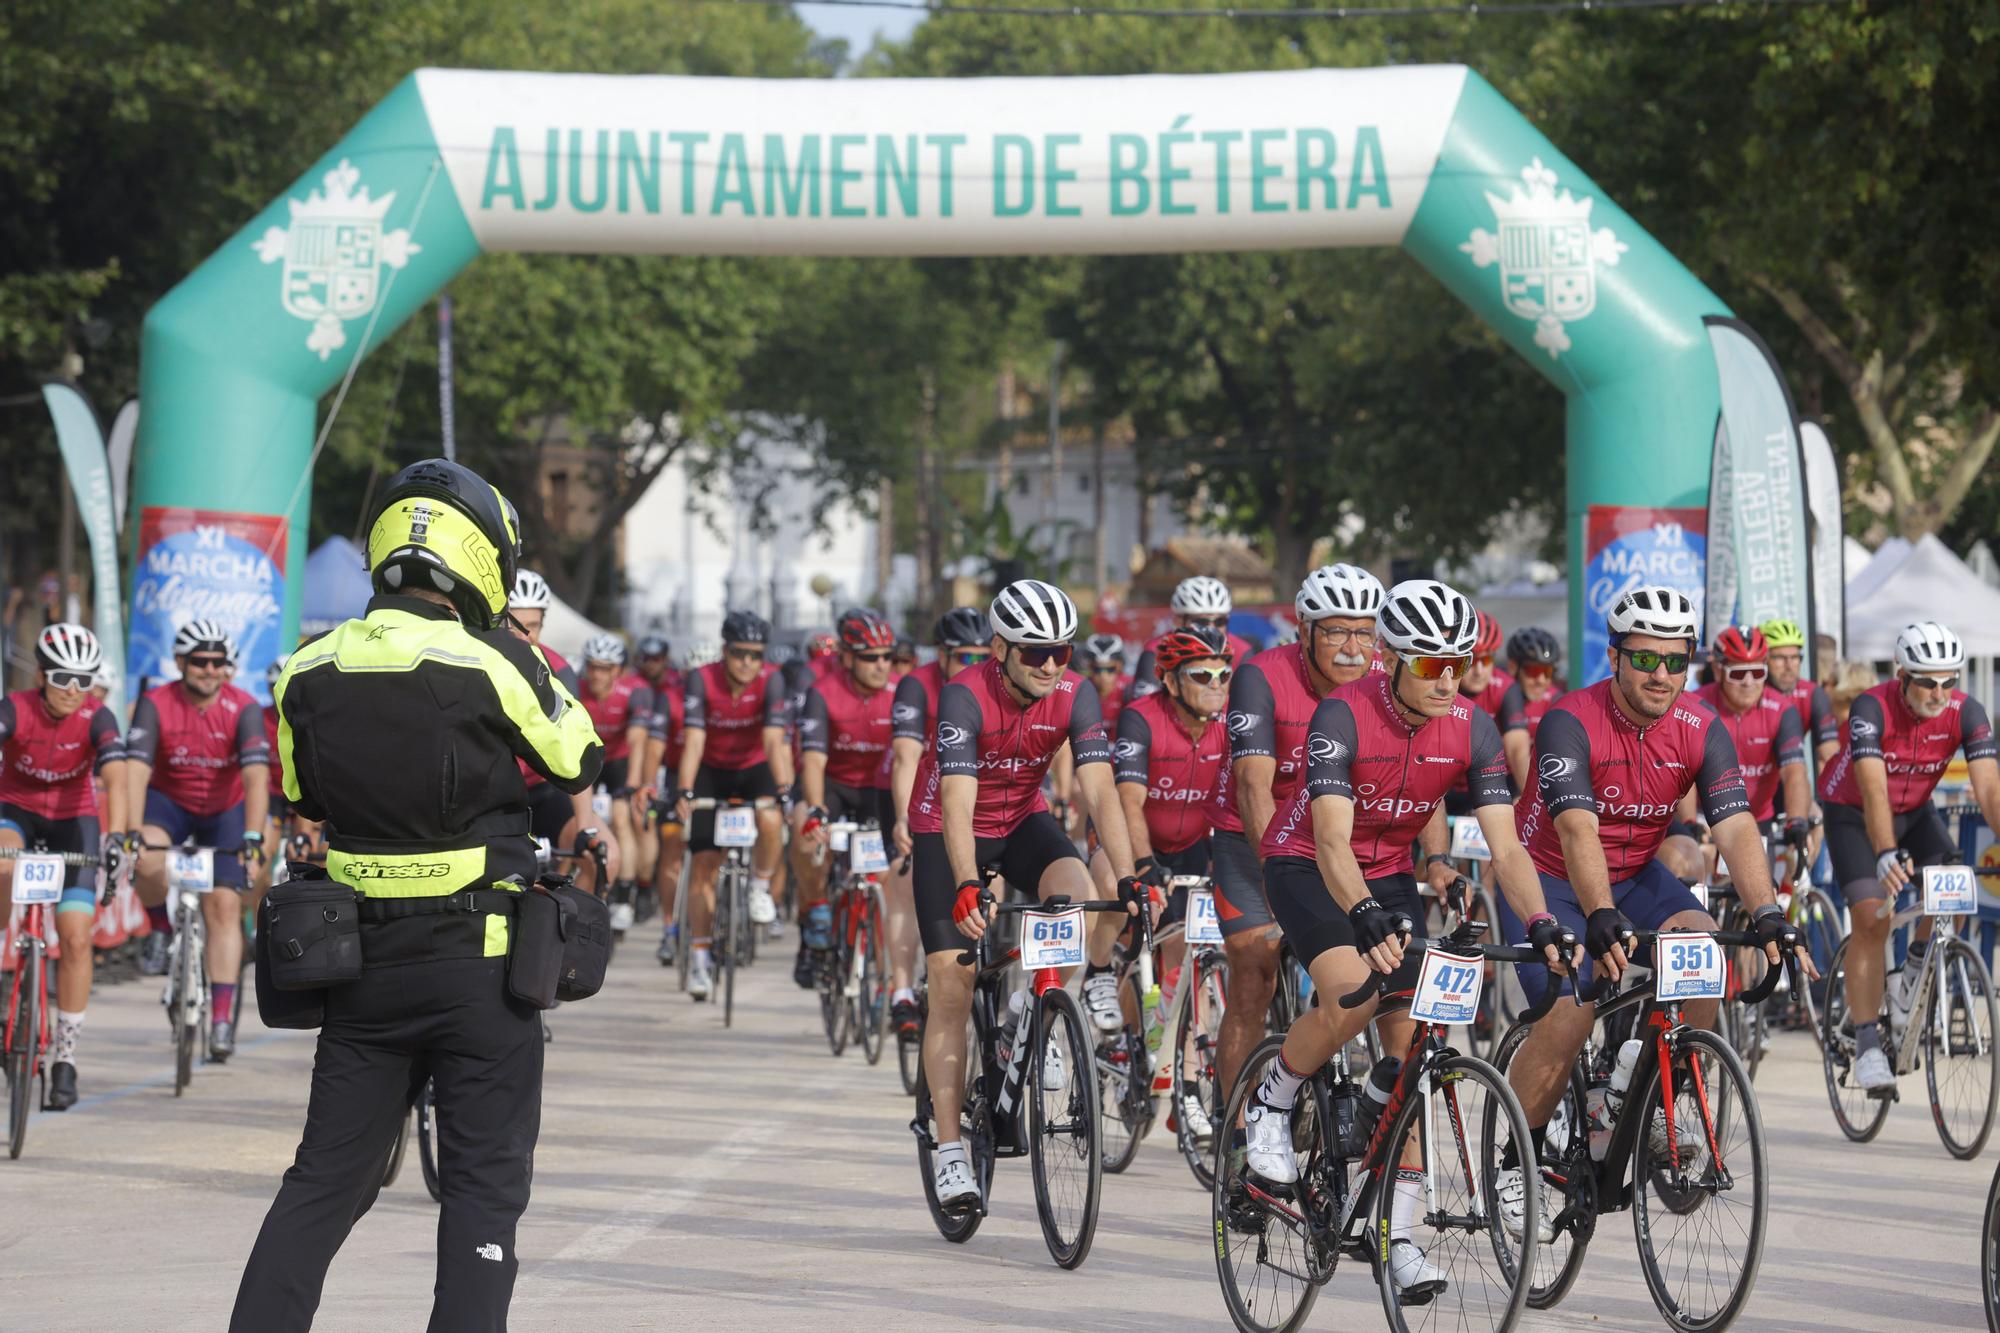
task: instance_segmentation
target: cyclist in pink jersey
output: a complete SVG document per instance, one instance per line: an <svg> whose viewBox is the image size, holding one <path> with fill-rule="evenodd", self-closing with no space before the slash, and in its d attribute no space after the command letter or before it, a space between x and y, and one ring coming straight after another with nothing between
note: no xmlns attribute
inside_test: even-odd
<svg viewBox="0 0 2000 1333"><path fill-rule="evenodd" d="M83 625L58 622L39 633L35 649L40 686L0 697L0 847L92 854L99 857L99 867L66 867L63 890L53 913L63 962L57 970L56 1022L47 1098L51 1110L66 1110L77 1101L76 1050L94 975L92 936L100 868L107 893L122 862L127 787L124 777L124 742L115 713L90 694L104 665L97 638ZM10 918L15 861L0 859L0 924ZM105 784L104 807L100 809L96 785L100 776Z"/></svg>
<svg viewBox="0 0 2000 1333"><path fill-rule="evenodd" d="M198 845L214 848L214 889L201 898L207 936L206 953L213 994L210 1054L219 1063L233 1053L236 1024L235 1001L245 941L242 892L247 882L243 860L261 862L269 798L270 751L265 738L261 708L251 695L226 682L235 657L234 642L218 622L197 619L179 629L173 645L181 679L150 689L136 704L126 743L131 809L143 811L144 825L138 840L155 848L192 839ZM147 850L137 858L133 884L162 945L149 947L163 970L168 931L166 857L161 850Z"/></svg>
<svg viewBox="0 0 2000 1333"><path fill-rule="evenodd" d="M1484 611L1479 611L1479 630L1466 677L1459 685L1459 693L1497 720L1502 701L1513 682L1512 675L1495 664L1502 647L1502 628L1497 619Z"/></svg>
<svg viewBox="0 0 2000 1333"><path fill-rule="evenodd" d="M680 943L675 922L676 904L685 848L685 830L676 817L670 795L676 781L685 729L685 679L683 673L669 664L670 645L664 637L650 634L639 643L639 672L652 690L654 706L647 723L648 749L641 770L643 781L634 795L634 817L653 826L656 842L651 842L636 877L644 885L649 877L663 922L663 932L657 955L663 966L674 963Z"/></svg>
<svg viewBox="0 0 2000 1333"><path fill-rule="evenodd" d="M688 800L701 797L748 802L777 798L793 784L792 752L785 738L791 714L782 673L766 661L770 624L752 611L730 611L722 623L724 658L688 674L685 701L686 730L678 775L677 816L687 827L692 852L689 921L693 959L689 974L689 995L704 1002L712 988L710 949L717 877L724 854L714 846L714 811L692 812ZM770 924L777 914L769 889L781 852L782 820L778 807L756 808L757 840L752 850L748 914L757 925Z"/></svg>
<svg viewBox="0 0 2000 1333"><path fill-rule="evenodd" d="M640 851L631 798L644 777L633 771L635 761L643 763L648 746L647 731L653 712L652 692L638 676L625 673L626 647L614 634L594 634L584 645L583 688L577 696L589 714L605 752L594 808L598 819L608 818L625 873L614 876L610 888L611 927L620 936L634 924L636 888L628 869L638 864Z"/></svg>
<svg viewBox="0 0 2000 1333"><path fill-rule="evenodd" d="M1806 764L1803 728L1789 701L1768 686L1768 645L1755 626L1730 626L1718 635L1710 656L1715 680L1695 691L1693 696L1715 713L1734 744L1752 815L1767 833L1776 833L1809 856L1813 804ZM1692 791L1680 811L1683 821L1694 817Z"/></svg>
<svg viewBox="0 0 2000 1333"><path fill-rule="evenodd" d="M1539 627L1531 626L1517 631L1508 639L1507 656L1515 678L1502 700L1497 717L1507 758L1511 784L1517 794L1525 789L1533 751L1534 738L1544 714L1562 693L1554 678L1560 648L1554 635Z"/></svg>
<svg viewBox="0 0 2000 1333"><path fill-rule="evenodd" d="M1825 833L1835 876L1848 903L1855 946L1848 950L1845 979L1848 1014L1873 1020L1855 1023L1856 1081L1871 1092L1887 1095L1895 1086L1895 1074L1881 1046L1878 1015L1882 1006L1884 946L1895 896L1927 866L1958 862L1958 849L1947 833L1931 795L1955 752L1965 754L1973 795L1990 828L2000 826L2000 761L1991 720L1981 703L1958 689L1966 659L1963 644L1951 630L1936 622L1917 622L1902 629L1894 645L1895 678L1856 696L1848 714L1846 745L1820 775L1819 793L1825 810ZM1888 996L1892 1024L1900 1031L1908 1021L1920 968L1907 961ZM1909 959L1919 964L1928 948L1930 921L1926 917L1913 934Z"/></svg>
<svg viewBox="0 0 2000 1333"><path fill-rule="evenodd" d="M1795 953L1808 977L1816 974L1801 941L1776 901L1763 839L1748 806L1734 745L1712 711L1680 698L1699 630L1689 598L1671 588L1643 586L1623 594L1608 614L1610 678L1564 696L1545 716L1537 736L1535 782L1516 802L1516 826L1539 872L1549 911L1586 942L1585 978L1598 968L1615 981L1629 965L1634 929L1715 930L1715 922L1685 884L1658 859L1670 822L1685 793L1695 791L1740 899L1773 967L1786 949ZM1507 1071L1538 1143L1594 1020L1596 1006L1564 1003L1537 1022ZM1522 1212L1518 1167L1499 1183L1502 1219L1519 1234ZM1518 969L1528 998L1538 1001L1547 983L1541 968ZM1686 1006L1694 1026L1712 1026L1718 1004L1705 1000ZM1500 909L1504 938L1521 938L1522 923L1505 901ZM1552 1219L1544 1218L1539 1231L1545 1242L1553 1236Z"/></svg>
<svg viewBox="0 0 2000 1333"><path fill-rule="evenodd" d="M1499 735L1490 717L1463 696L1458 683L1473 654L1478 625L1471 602L1441 582L1411 579L1390 590L1379 612L1379 637L1393 664L1387 674L1371 674L1333 690L1316 704L1306 745L1308 774L1265 832L1261 848L1270 904L1296 954L1311 973L1319 995L1333 997L1352 991L1374 971L1388 974L1390 993L1409 992L1417 980L1416 957L1403 954L1407 938L1423 931L1423 914L1411 850L1450 790L1465 780L1475 814L1489 838L1501 888L1526 925L1521 934L1555 967L1581 962L1576 937L1547 912L1533 864L1515 836L1508 810L1511 799ZM1353 1010L1326 1004L1307 1010L1286 1035L1284 1051L1252 1097L1246 1116L1248 1167L1265 1178L1287 1186L1297 1178L1290 1113L1302 1081L1368 1025L1377 1004L1373 1001ZM1433 1289L1445 1277L1414 1242L1412 1232L1424 1198L1422 1159L1414 1140L1406 1146L1395 1186L1387 1258L1398 1289ZM1406 1013L1379 1020L1384 1051L1406 1050L1412 1033Z"/></svg>
<svg viewBox="0 0 2000 1333"><path fill-rule="evenodd" d="M1806 638L1803 630L1793 621L1775 618L1758 626L1770 647L1769 662L1772 688L1787 699L1798 713L1813 751L1816 766L1821 772L1841 746L1844 734L1826 689L1820 682L1802 678Z"/></svg>
<svg viewBox="0 0 2000 1333"><path fill-rule="evenodd" d="M915 896L928 965L930 1005L922 1058L935 1109L934 1183L938 1202L950 1210L977 1205L978 1191L959 1133L973 975L958 955L985 931L982 867L997 863L1008 885L1036 896L1094 900L1097 891L1077 850L1049 812L1039 790L1055 753L1067 742L1075 753L1079 791L1119 878L1118 895L1135 915L1141 898L1095 691L1067 668L1078 623L1075 606L1060 588L1025 578L1002 588L989 609L994 659L965 671L941 690L935 748L921 756L909 810L914 847ZM1115 913L1096 913L1087 940L1086 996L1095 978L1107 974L1120 924ZM1122 1021L1113 985L1108 1018L1113 1029ZM1092 1019L1103 1027L1107 1016L1093 1005Z"/></svg>
<svg viewBox="0 0 2000 1333"><path fill-rule="evenodd" d="M844 614L836 626L839 668L808 687L796 725L801 753L800 771L801 816L794 844L801 940L793 977L802 988L812 988L817 963L824 963L833 944L832 908L826 899L825 823L836 820L881 822L886 792L880 781L891 743L893 695L888 688L896 632L884 616L867 609L853 609ZM818 850L821 860L803 852Z"/></svg>
<svg viewBox="0 0 2000 1333"><path fill-rule="evenodd" d="M548 782L524 760L516 760L528 792L531 835L548 841L551 847L569 849L579 856L587 856L593 847L603 851L608 875L615 880L621 869L619 848L597 816L589 790L573 795ZM576 672L560 654L540 641L553 594L545 580L536 571L520 569L509 599L506 622L512 631L536 648L554 675L575 698L584 692ZM576 878L579 886L595 891L596 867L586 861L577 867Z"/></svg>
<svg viewBox="0 0 2000 1333"><path fill-rule="evenodd" d="M1228 620L1233 608L1233 598L1226 584L1212 576L1198 575L1181 580L1169 601L1175 629L1214 628L1224 633L1232 667L1239 666L1252 653L1252 644L1228 631ZM1143 646L1129 678L1125 702L1129 702L1161 689L1153 659L1161 636L1157 636Z"/></svg>
<svg viewBox="0 0 2000 1333"><path fill-rule="evenodd" d="M889 880L889 938L892 974L892 1019L900 1033L915 1035L922 1020L914 989L919 936L912 879L913 842L909 829L909 806L923 754L935 747L938 702L944 684L965 671L991 659L992 630L982 609L963 605L949 611L938 620L933 637L938 659L913 671L896 684L893 703L888 814L896 857Z"/></svg>
<svg viewBox="0 0 2000 1333"><path fill-rule="evenodd" d="M625 877L636 885L634 903L640 917L646 916L659 891L657 850L653 825L660 784L660 757L653 738L653 725L663 705L666 690L678 677L668 662L669 644L660 634L647 634L634 643L632 669L625 679L636 688L645 688L650 705L643 722L645 738L630 754L627 783L631 790L626 802L635 835L633 862L625 868Z"/></svg>

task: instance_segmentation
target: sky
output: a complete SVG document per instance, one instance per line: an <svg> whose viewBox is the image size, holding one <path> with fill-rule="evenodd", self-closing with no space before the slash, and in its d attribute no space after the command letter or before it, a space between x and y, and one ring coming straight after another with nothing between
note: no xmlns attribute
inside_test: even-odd
<svg viewBox="0 0 2000 1333"><path fill-rule="evenodd" d="M857 57L866 51L878 31L892 39L900 39L908 34L924 16L916 10L878 9L833 4L797 3L796 11L815 31L825 36L843 38L848 41L851 54Z"/></svg>

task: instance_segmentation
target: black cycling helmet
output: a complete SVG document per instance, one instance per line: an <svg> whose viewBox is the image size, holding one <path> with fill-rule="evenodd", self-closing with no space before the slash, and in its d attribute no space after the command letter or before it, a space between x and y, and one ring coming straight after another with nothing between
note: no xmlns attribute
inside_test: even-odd
<svg viewBox="0 0 2000 1333"><path fill-rule="evenodd" d="M370 522L367 557L373 585L378 592L393 592L416 586L430 587L448 597L469 626L492 628L504 615L515 584L519 557L519 529L514 510L497 489L469 469L440 457L411 464L390 480Z"/></svg>
<svg viewBox="0 0 2000 1333"><path fill-rule="evenodd" d="M751 611L731 611L726 614L721 627L721 636L724 643L744 643L767 644L771 634L771 628L768 621Z"/></svg>
<svg viewBox="0 0 2000 1333"><path fill-rule="evenodd" d="M664 637L654 634L640 638L636 648L636 656L640 658L663 658L669 655L670 645Z"/></svg>
<svg viewBox="0 0 2000 1333"><path fill-rule="evenodd" d="M990 644L992 632L986 616L978 607L960 606L949 611L938 620L935 631L935 642L942 647L984 647Z"/></svg>
<svg viewBox="0 0 2000 1333"><path fill-rule="evenodd" d="M916 654L916 645L913 639L906 635L898 635L893 646L892 654L896 658L914 658Z"/></svg>
<svg viewBox="0 0 2000 1333"><path fill-rule="evenodd" d="M1516 631L1508 640L1505 653L1509 661L1516 664L1524 663L1554 665L1559 655L1559 646L1554 636L1547 630L1533 625Z"/></svg>

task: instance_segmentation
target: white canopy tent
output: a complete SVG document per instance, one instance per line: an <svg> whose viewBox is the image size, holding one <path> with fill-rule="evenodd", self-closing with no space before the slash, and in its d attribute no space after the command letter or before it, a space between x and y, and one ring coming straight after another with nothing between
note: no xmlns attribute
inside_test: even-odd
<svg viewBox="0 0 2000 1333"><path fill-rule="evenodd" d="M1875 574L1891 554L1887 545L1848 588L1848 657L1882 662L1892 657L1895 637L1904 626L1916 620L1936 620L1950 627L1965 642L1971 679L1967 691L1994 706L1994 659L2000 656L2000 590L1989 585L1934 536L1927 535L1908 547L1879 578Z"/></svg>
<svg viewBox="0 0 2000 1333"><path fill-rule="evenodd" d="M579 665L584 644L588 638L604 631L553 594L546 614L542 635L542 643L556 652L573 665Z"/></svg>

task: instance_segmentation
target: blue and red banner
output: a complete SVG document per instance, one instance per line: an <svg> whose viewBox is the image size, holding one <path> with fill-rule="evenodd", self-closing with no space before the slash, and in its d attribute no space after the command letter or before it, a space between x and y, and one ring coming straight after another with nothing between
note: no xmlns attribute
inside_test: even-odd
<svg viewBox="0 0 2000 1333"><path fill-rule="evenodd" d="M268 703L267 668L283 651L280 640L284 604L287 527L284 517L185 508L146 506L141 513L139 553L134 582L128 672L134 689L179 676L172 655L172 642L180 626L197 619L218 620L236 641L238 669L233 683Z"/></svg>
<svg viewBox="0 0 2000 1333"><path fill-rule="evenodd" d="M1701 615L1705 598L1707 511L1701 508L1667 508L1591 505L1587 515L1582 634L1583 659L1572 667L1571 679L1581 686L1609 677L1607 613L1626 591L1644 585L1665 585L1687 594Z"/></svg>

